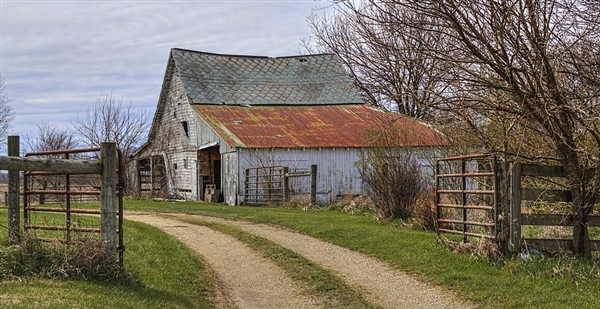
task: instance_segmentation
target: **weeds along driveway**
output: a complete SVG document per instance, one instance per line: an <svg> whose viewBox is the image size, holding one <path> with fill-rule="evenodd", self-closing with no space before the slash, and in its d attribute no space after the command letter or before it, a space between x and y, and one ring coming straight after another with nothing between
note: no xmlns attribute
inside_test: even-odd
<svg viewBox="0 0 600 309"><path fill-rule="evenodd" d="M360 253L307 236L272 226L250 222L186 214L173 217L189 218L235 226L246 232L262 237L296 253L330 271L362 294L370 302L384 308L473 308L473 305L461 300L450 292L417 280L389 266L385 263ZM234 238L207 228L149 214L127 214L125 218L150 224L176 237L203 257L224 283L237 308L321 308L320 301L305 296L300 287L285 275L277 266L246 247L241 242ZM289 298L288 303L284 304L282 298Z"/></svg>

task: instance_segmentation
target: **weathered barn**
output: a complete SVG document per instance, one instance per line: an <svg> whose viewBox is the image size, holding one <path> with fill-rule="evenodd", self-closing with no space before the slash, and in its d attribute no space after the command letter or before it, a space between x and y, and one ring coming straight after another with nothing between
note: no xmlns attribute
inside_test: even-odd
<svg viewBox="0 0 600 309"><path fill-rule="evenodd" d="M286 166L293 170L307 170L312 164L318 167L316 188L318 203L330 203L340 195L362 193L362 184L354 164L358 159L360 148L370 146L365 137L368 129L392 123L406 132L405 147L428 147L443 143L438 132L421 122L368 106L363 101L357 89L335 55L329 54L274 58L250 56L223 55L172 48L167 66L157 108L147 142L133 156L138 175L138 189L154 195L166 195L201 201L208 192L206 188L220 192L225 203L231 205L242 204L244 197L244 173L247 167ZM299 181L292 190L301 192L306 185Z"/></svg>

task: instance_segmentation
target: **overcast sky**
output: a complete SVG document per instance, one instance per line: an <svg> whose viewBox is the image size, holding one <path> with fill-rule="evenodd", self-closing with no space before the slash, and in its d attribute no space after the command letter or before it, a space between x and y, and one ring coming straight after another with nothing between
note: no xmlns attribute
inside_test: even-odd
<svg viewBox="0 0 600 309"><path fill-rule="evenodd" d="M218 1L42 1L0 0L0 73L5 80L5 92L9 97L16 116L10 135L23 135L36 132L37 125L43 122L66 127L70 126L70 119L86 113L88 106L102 95L112 92L115 97L147 111L150 118L154 114L169 54L170 48L181 48L215 53L269 56L274 57L296 55L301 51L300 38L310 36L310 29L306 20L312 9L326 7L329 2L312 0Z"/></svg>

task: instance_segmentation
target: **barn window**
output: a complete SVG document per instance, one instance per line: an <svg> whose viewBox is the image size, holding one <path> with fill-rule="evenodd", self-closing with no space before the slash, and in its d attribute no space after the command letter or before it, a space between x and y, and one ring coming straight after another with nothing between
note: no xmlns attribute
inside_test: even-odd
<svg viewBox="0 0 600 309"><path fill-rule="evenodd" d="M184 122L181 122L185 135L185 136L189 138L188 123L187 121L182 121Z"/></svg>

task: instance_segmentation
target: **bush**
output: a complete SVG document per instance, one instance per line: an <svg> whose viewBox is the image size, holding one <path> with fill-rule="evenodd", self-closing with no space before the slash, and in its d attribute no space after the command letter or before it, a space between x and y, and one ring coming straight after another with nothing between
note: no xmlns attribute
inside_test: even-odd
<svg viewBox="0 0 600 309"><path fill-rule="evenodd" d="M378 217L382 219L401 219L405 220L411 218L414 205L418 197L423 191L426 185L417 161L416 157L412 151L400 147L383 146L367 148L361 152L360 157L356 164L362 179L366 186L366 193L374 203L376 207Z"/></svg>
<svg viewBox="0 0 600 309"><path fill-rule="evenodd" d="M436 229L436 225L437 217L435 199L435 191L432 191L426 194L422 194L417 197L416 202L413 209L413 217L415 225L424 230L428 230L433 231Z"/></svg>
<svg viewBox="0 0 600 309"><path fill-rule="evenodd" d="M136 282L134 276L120 266L116 257L107 253L102 242L95 240L89 240L85 242L74 242L67 245L56 242L44 242L33 236L26 235L20 243L6 247L0 247L0 280L5 280L30 277L49 279L79 279L104 282L123 283L131 283Z"/></svg>

